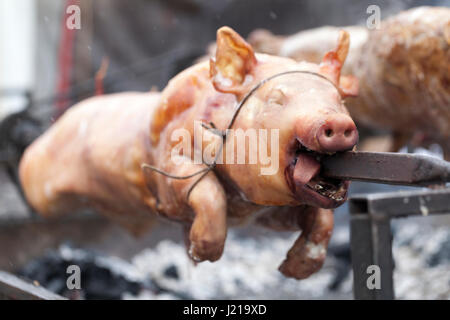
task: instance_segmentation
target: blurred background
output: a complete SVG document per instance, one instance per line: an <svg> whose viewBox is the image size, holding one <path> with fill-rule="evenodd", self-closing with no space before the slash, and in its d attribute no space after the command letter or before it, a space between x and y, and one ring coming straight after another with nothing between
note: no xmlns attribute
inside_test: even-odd
<svg viewBox="0 0 450 320"><path fill-rule="evenodd" d="M367 18L366 8L372 4L379 5L382 19L406 9L421 5L450 7L450 1L440 0L418 1L332 0L260 0L256 1L220 0L63 0L6 0L0 2L0 269L37 281L44 287L71 298L115 298L181 299L185 298L268 299L352 299L352 283L348 234L348 209L345 205L336 211L336 227L327 261L322 271L308 279L300 282L286 279L276 270L297 234L279 233L248 227L237 228L229 236L223 258L215 264L204 263L195 268L188 260L181 242L181 228L176 225L162 225L149 235L136 239L110 222L92 213L58 220L46 221L36 217L23 199L17 177L17 165L23 150L71 105L95 94L95 76L105 58L109 63L103 82L105 92L162 90L169 79L207 53L207 48L215 39L216 30L226 24L245 37L253 30L263 28L278 34L293 34L299 31L325 25L342 26L364 24ZM450 222L448 217L404 219L394 224L394 256L396 260L396 295L404 299L450 299ZM82 291L68 291L65 286L66 266L79 263L83 272ZM80 6L81 28L73 30L66 28L67 10L72 5ZM398 190L398 187L353 183L351 193ZM432 152L424 149L415 152Z"/></svg>

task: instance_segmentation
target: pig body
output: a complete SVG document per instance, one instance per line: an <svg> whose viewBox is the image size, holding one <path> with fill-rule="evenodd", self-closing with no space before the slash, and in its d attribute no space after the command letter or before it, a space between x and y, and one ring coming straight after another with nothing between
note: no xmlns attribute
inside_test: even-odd
<svg viewBox="0 0 450 320"><path fill-rule="evenodd" d="M150 153L148 128L151 116L160 99L160 93L122 93L91 98L82 102L70 109L25 151L20 166L20 176L27 198L35 210L47 217L55 216L84 207L93 207L115 219L136 234L150 225L141 218L148 216L151 198L147 189L140 165L144 162L149 162Z"/></svg>
<svg viewBox="0 0 450 320"><path fill-rule="evenodd" d="M352 149L357 141L357 130L342 102L343 96L356 93L350 79L340 80L340 71L348 50L348 34L342 33L337 49L328 53L321 64L298 63L291 59L255 54L250 46L230 28L224 27L218 31L216 59L195 65L176 76L161 93L126 93L96 97L82 102L63 115L49 130L26 150L20 165L20 178L29 203L42 215L51 216L88 206L93 207L137 233L145 231L157 215L179 222L185 226L188 251L193 261L218 260L223 252L228 225L252 219L268 227L280 230L302 230L301 234L279 269L287 276L302 279L317 271L323 262L333 225L332 209L345 201L348 182L327 180L320 176L320 155ZM276 170L266 175L260 173L264 164L247 161L253 146L249 143L244 146L246 156L244 163L218 163L199 180L199 175L181 179L208 168L209 163L196 163L186 149L191 146L194 151L200 148L190 139L207 124L217 131L204 129L205 139L201 139L200 146L211 149L213 155L224 154L237 150L238 133L229 133L224 139L219 133L225 133L240 101L261 81L279 73L300 70L304 73L282 75L266 83L249 96L233 123L233 128L259 130L258 133L276 130L278 139L268 147L269 154L278 154L271 160ZM180 129L189 136L188 145L178 150Z"/></svg>

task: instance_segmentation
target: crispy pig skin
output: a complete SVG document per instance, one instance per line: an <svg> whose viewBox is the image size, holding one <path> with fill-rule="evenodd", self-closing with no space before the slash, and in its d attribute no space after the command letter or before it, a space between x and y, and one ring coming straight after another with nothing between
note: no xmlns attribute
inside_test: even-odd
<svg viewBox="0 0 450 320"><path fill-rule="evenodd" d="M172 79L161 93L123 93L99 96L81 102L69 110L26 150L20 164L20 178L26 197L34 209L46 217L51 217L89 206L115 220L135 234L141 234L151 227L157 216L180 222L184 227L189 255L196 262L218 260L223 252L228 226L253 221L278 230L302 231L301 236L289 253L280 270L287 276L302 279L317 271L322 265L333 226L332 210L320 209L321 205L331 208L343 203L318 194L302 185L314 174L299 174L301 161L289 181L302 180L299 186L289 185L285 174L295 161L298 140L310 150L326 153L315 134L324 126L349 124L354 126L342 101L339 86L340 71L348 49L348 33L340 33L337 48L328 53L321 64L299 63L290 59L254 53L253 48L229 27L218 29L217 40L218 48L215 57L187 69ZM194 163L192 154L183 154L176 148L181 140L172 138L182 129L189 134L188 146L197 148L190 139L201 126L196 120L208 124L212 123L220 130L226 129L238 103L248 91L262 80L277 73L299 69L323 75L300 74L280 77L264 85L250 98L234 123L234 129L279 129L279 139L269 152L279 152L279 159L275 160L279 168L270 175L261 175L262 163L220 163L211 171L188 193L198 176L187 179L174 179L141 167L145 163L174 176L187 176L206 168L204 163ZM226 140L223 153L236 147L231 143L237 137L230 135ZM206 130L214 146L221 138ZM319 165L311 156L309 167L317 169ZM349 79L345 79L344 95L348 87Z"/></svg>

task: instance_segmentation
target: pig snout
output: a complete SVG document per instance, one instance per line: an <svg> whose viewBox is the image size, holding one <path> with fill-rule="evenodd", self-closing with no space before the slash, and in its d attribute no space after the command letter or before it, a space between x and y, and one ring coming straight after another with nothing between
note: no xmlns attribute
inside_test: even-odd
<svg viewBox="0 0 450 320"><path fill-rule="evenodd" d="M355 124L349 116L342 114L336 114L326 120L317 131L316 138L321 148L325 152L333 152L350 150L355 146L358 141L358 132Z"/></svg>

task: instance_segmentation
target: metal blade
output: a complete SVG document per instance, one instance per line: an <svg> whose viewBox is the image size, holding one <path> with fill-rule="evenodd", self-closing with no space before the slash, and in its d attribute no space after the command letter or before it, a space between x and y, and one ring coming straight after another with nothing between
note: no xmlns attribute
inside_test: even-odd
<svg viewBox="0 0 450 320"><path fill-rule="evenodd" d="M431 156L416 154L408 154L381 152L363 152L349 151L324 158L322 162L323 167L322 175L328 177L349 180L357 180L377 183L420 186L427 186L435 184L444 184L450 181L450 163L440 159Z"/></svg>

